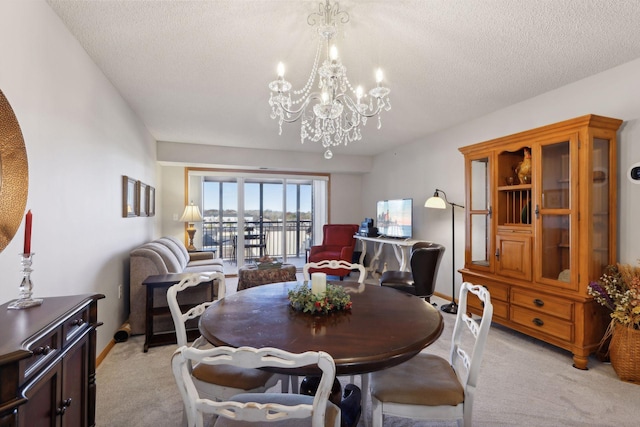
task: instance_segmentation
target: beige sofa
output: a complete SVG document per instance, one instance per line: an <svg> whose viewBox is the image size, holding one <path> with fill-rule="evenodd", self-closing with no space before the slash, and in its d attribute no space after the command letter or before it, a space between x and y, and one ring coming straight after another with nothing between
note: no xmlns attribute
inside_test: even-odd
<svg viewBox="0 0 640 427"><path fill-rule="evenodd" d="M182 242L172 237L163 237L140 246L130 252L130 312L129 321L132 335L143 334L145 330L146 290L142 283L148 276L172 273L195 272L206 272L223 271L223 261L210 252L201 252L189 253ZM154 331L170 330L174 328L170 316L164 316L155 320ZM200 302L212 298L207 289L194 288L189 298ZM159 289L154 296L154 306L166 306L166 289Z"/></svg>

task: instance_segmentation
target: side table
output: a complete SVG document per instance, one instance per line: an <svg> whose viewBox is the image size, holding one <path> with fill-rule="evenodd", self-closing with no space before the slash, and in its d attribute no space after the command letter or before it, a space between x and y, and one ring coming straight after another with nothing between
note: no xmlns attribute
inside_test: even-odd
<svg viewBox="0 0 640 427"><path fill-rule="evenodd" d="M174 328L168 331L154 332L154 318L157 316L163 316L170 315L170 310L168 306L156 306L154 299L155 289L161 289L166 290L173 285L178 283L183 279L194 273L171 273L167 274L148 276L141 284L146 287L145 329L145 340L143 350L146 353L150 347L171 344L175 344L177 340ZM196 339L199 335L197 328L187 329L187 336L190 341ZM211 298L214 299L214 281L204 282L199 285L209 285ZM188 310L188 306L183 307Z"/></svg>
<svg viewBox="0 0 640 427"><path fill-rule="evenodd" d="M297 280L296 275L297 269L295 265L291 264L283 264L279 267L260 269L253 265L247 265L241 266L238 270L238 282L237 289L238 291L261 285L280 282L295 281Z"/></svg>

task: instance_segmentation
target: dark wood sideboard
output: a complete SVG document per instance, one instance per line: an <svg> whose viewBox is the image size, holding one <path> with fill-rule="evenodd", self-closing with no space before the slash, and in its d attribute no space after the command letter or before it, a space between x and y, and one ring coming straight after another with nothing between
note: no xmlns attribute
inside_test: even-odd
<svg viewBox="0 0 640 427"><path fill-rule="evenodd" d="M95 373L96 351L96 329L100 324L97 320L97 301L105 296L100 294L81 295L44 298L43 305L22 310L7 310L8 303L0 306L0 427L24 427L38 425L73 426L95 426L95 408L96 394Z"/></svg>

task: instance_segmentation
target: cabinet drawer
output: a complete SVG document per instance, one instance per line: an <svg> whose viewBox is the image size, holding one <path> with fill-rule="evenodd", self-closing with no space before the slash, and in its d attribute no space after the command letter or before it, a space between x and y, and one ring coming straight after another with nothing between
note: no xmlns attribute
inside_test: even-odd
<svg viewBox="0 0 640 427"><path fill-rule="evenodd" d="M24 373L25 379L27 379L57 356L61 347L60 328L58 327L31 343L27 344L27 349L33 353L33 356L23 361L24 365Z"/></svg>
<svg viewBox="0 0 640 427"><path fill-rule="evenodd" d="M508 305L505 301L494 300L492 295L491 301L494 309L493 316L496 318L500 318L506 320L508 317ZM468 301L467 299L468 309L475 314L481 315L483 311L483 307L481 304L481 302L475 295L469 294Z"/></svg>
<svg viewBox="0 0 640 427"><path fill-rule="evenodd" d="M509 286L503 283L484 280L483 278L479 278L475 276L463 276L463 280L467 282L471 283L475 285L480 285L484 287L489 291L491 298L492 302L495 302L495 300L508 301L509 290ZM477 297L469 293L469 300L473 299L477 300Z"/></svg>
<svg viewBox="0 0 640 427"><path fill-rule="evenodd" d="M541 312L527 309L512 305L510 309L510 320L515 323L523 326L569 342L573 342L573 323L565 321Z"/></svg>
<svg viewBox="0 0 640 427"><path fill-rule="evenodd" d="M85 330L89 328L89 307L86 308L74 314L67 319L63 324L63 347L70 341L81 334Z"/></svg>
<svg viewBox="0 0 640 427"><path fill-rule="evenodd" d="M574 307L573 302L560 298L538 293L514 288L512 291L511 303L516 305L547 314L551 315L570 321L574 319L573 315Z"/></svg>

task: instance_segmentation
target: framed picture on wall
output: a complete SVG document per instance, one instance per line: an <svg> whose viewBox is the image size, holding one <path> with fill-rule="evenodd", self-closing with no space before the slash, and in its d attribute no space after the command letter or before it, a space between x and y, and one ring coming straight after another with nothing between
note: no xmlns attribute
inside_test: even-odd
<svg viewBox="0 0 640 427"><path fill-rule="evenodd" d="M147 195L146 199L147 209L147 215L150 216L155 216L155 188L151 186L147 186Z"/></svg>
<svg viewBox="0 0 640 427"><path fill-rule="evenodd" d="M147 207L147 198L148 186L140 181L137 181L137 193L138 201L137 206L138 210L136 211L137 216L148 216Z"/></svg>
<svg viewBox="0 0 640 427"><path fill-rule="evenodd" d="M127 217L133 217L137 216L138 209L137 204L139 199L137 193L137 189L136 180L133 179L127 176L123 176L122 179L123 193L123 197L122 216L126 218Z"/></svg>

